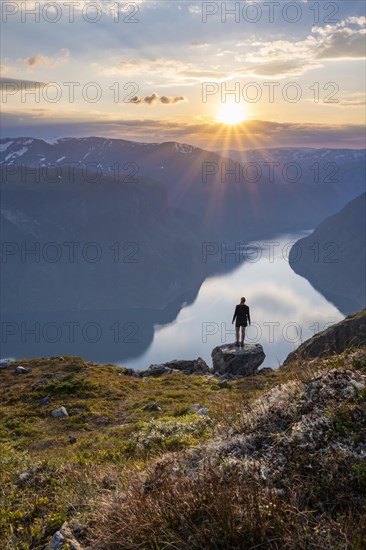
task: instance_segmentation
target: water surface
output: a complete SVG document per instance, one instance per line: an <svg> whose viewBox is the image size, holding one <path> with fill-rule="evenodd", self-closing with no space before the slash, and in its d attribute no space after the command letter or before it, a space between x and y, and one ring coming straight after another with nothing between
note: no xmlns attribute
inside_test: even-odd
<svg viewBox="0 0 366 550"><path fill-rule="evenodd" d="M301 343L326 327L343 319L344 315L311 286L307 280L294 273L288 262L288 254L291 244L309 232L300 234L283 236L270 242L253 243L253 254L250 261L241 264L232 272L206 279L193 304L182 308L176 320L166 325L155 327L153 342L145 353L137 359L120 361L120 364L137 369L143 369L155 363L159 363L175 359L192 359L200 356L211 366L211 352L214 347L235 340L234 326L232 322L233 311L241 296L245 296L251 312L252 325L247 329L246 343L261 343L267 356L263 365L275 368Z"/></svg>

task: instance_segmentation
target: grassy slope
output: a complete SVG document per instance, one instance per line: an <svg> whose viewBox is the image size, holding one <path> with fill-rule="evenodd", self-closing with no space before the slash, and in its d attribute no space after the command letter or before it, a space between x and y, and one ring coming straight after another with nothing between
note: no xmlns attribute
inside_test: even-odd
<svg viewBox="0 0 366 550"><path fill-rule="evenodd" d="M200 526L203 509L213 518L223 516L221 509L197 508L192 487L183 486L188 480L169 481L167 490L141 506L141 484L148 471L158 460L165 457L175 462L183 450L226 433L243 434L246 429L243 412L273 387L285 388L288 383L308 384L316 375L317 361L312 361L305 371L300 363L267 375L243 379L231 384L230 389L220 389L218 381L206 377L172 374L158 378L139 379L124 375L123 370L110 365L96 365L75 357L65 357L63 362L59 358L26 360L16 362L30 369L29 375L14 375L14 365L0 371L0 502L1 506L0 527L1 546L11 549L42 549L45 543L64 521L75 519L83 525L91 523L86 533L88 539L102 538L108 541L106 548L153 548L208 548L251 548L255 544L245 546L232 516L227 512L230 534L227 543L217 542L210 530L205 535L212 543L205 542L197 533L197 544L187 541L187 535L179 524L178 517L187 517L177 495L187 492L190 510L198 514L196 519L189 516L190 525ZM336 410L328 413L334 416L335 436L360 437L360 428L351 413L356 406L353 395ZM133 510L137 501L136 517L130 514L134 524L127 526L116 542L113 531L121 519L115 494L131 484L129 510ZM347 355L329 358L327 368L343 369L346 360L348 367L358 372L365 371L365 355L361 352L361 359L347 359ZM366 473L356 461L345 466L353 473L355 496ZM222 482L219 471L215 470L208 486L214 488L213 494L207 491L207 499L220 504L216 489ZM227 502L233 497L239 481L232 478L218 494ZM172 503L161 503L158 498L167 493L175 496L172 516L165 525L164 504L172 511ZM209 416L190 415L189 406L197 402L209 409ZM346 512L338 510L334 516L334 540L341 540L344 521L336 525L336 516ZM52 418L51 411L58 406L66 406L70 416L66 418ZM241 494L233 508L242 509L242 524L248 504ZM355 531L353 549L361 548L362 533ZM157 400L163 410L151 412L144 408ZM333 487L335 480L330 481L322 480L321 493ZM51 396L52 404L42 407L38 401L47 395ZM145 531L139 527L148 515L152 518ZM152 510L160 511L159 517L164 520L159 527ZM291 548L291 535L289 547L283 541L272 548ZM286 537L279 526L273 537ZM69 444L68 435L76 436L76 444ZM201 496L208 489L205 485L199 488ZM219 541L225 540L218 530ZM346 498L353 498L351 489ZM302 482L296 473L296 483ZM257 524L257 530L267 540ZM259 518L248 518L249 523ZM350 515L354 512L350 502Z"/></svg>

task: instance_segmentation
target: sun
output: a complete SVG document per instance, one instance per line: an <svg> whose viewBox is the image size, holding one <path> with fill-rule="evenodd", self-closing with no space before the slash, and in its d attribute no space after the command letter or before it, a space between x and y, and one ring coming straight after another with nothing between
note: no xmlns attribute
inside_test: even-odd
<svg viewBox="0 0 366 550"><path fill-rule="evenodd" d="M231 102L229 103L225 103L221 105L218 111L217 116L217 121L223 123L227 125L234 125L239 124L246 119L246 115L243 106L235 102Z"/></svg>

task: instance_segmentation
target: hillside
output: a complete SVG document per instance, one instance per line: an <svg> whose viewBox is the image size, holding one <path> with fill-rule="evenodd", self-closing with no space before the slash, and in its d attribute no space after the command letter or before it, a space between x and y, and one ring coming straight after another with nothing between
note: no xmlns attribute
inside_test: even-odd
<svg viewBox="0 0 366 550"><path fill-rule="evenodd" d="M364 193L345 206L342 210L326 219L316 227L312 234L298 241L291 249L289 259L292 269L297 273L308 279L315 289L322 293L327 299L335 304L340 310L346 314L366 307L366 194Z"/></svg>
<svg viewBox="0 0 366 550"><path fill-rule="evenodd" d="M334 213L363 191L363 167L365 152L349 150L328 150L324 151L297 149L296 155L289 156L286 149L273 150L270 159L264 157L262 150L252 151L249 157L240 162L219 154L186 144L174 142L156 143L144 143L98 137L76 138L62 138L50 141L29 137L20 137L15 139L5 138L0 141L0 162L4 181L25 167L48 169L54 174L58 170L62 175L70 173L70 164L81 170L86 169L89 177L95 172L116 178L125 183L137 177L149 178L162 183L165 187L170 204L201 220L202 233L207 240L231 239L246 243L250 240L271 237L274 233L295 231L314 227L327 216ZM276 162L276 177L273 182L265 163ZM319 179L309 167L318 166ZM289 167L289 178L284 178L282 174ZM296 164L295 175L291 168L292 163ZM297 170L301 175L300 179L296 177Z"/></svg>
<svg viewBox="0 0 366 550"><path fill-rule="evenodd" d="M275 372L240 379L224 385L212 377L174 373L154 378L137 378L110 364L98 365L76 357L53 357L0 363L0 447L1 505L0 528L2 547L41 550L52 540L47 549L101 550L174 548L183 549L248 549L256 547L283 549L362 549L365 542L365 427L366 350L364 346L328 356L294 360ZM54 416L52 412L64 406L68 416Z"/></svg>

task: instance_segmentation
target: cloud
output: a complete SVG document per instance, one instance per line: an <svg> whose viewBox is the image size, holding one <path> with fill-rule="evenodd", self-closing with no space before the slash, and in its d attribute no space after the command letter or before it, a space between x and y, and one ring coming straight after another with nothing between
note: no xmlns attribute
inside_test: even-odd
<svg viewBox="0 0 366 550"><path fill-rule="evenodd" d="M37 54L33 56L28 58L22 59L23 64L27 66L27 67L31 69L42 66L51 67L55 67L65 63L69 59L70 51L66 48L62 48L58 56L52 57L54 58L41 54Z"/></svg>
<svg viewBox="0 0 366 550"><path fill-rule="evenodd" d="M164 104L173 104L182 102L186 102L189 100L183 96L177 96L173 97L165 96L161 96L160 98L160 102Z"/></svg>
<svg viewBox="0 0 366 550"><path fill-rule="evenodd" d="M190 5L188 8L189 12L192 14L201 14L202 10L202 7L198 5Z"/></svg>
<svg viewBox="0 0 366 550"><path fill-rule="evenodd" d="M334 25L327 25L323 27L313 27L311 33L305 39L297 41L282 40L276 40L268 42L262 42L257 40L247 41L236 45L240 53L240 47L244 48L245 54L237 53L235 59L237 63L243 63L244 67L240 74L280 78L286 76L299 76L310 70L322 67L322 60L360 59L365 57L365 30L361 26L365 25L365 17L350 17Z"/></svg>
<svg viewBox="0 0 366 550"><path fill-rule="evenodd" d="M164 73L171 74L188 68L187 64L175 59L153 58L148 59L131 59L115 61L114 63L109 66L96 63L92 65L103 74L109 76L123 74L122 75L140 73L155 74Z"/></svg>
<svg viewBox="0 0 366 550"><path fill-rule="evenodd" d="M11 137L23 135L38 137L50 135L84 137L94 135L106 137L113 137L146 142L181 141L212 150L220 150L224 147L236 149L240 138L240 149L249 149L275 147L303 147L364 148L364 128L362 124L334 124L296 123L261 120L248 120L237 126L232 143L225 134L223 138L221 125L211 120L194 120L183 124L180 120L168 119L122 119L115 116L90 119L78 119L74 113L57 121L23 112L3 112L3 137Z"/></svg>
<svg viewBox="0 0 366 550"><path fill-rule="evenodd" d="M343 97L341 101L338 104L338 106L343 107L354 107L365 106L366 104L365 97L363 93L359 92L358 93L348 94L349 95Z"/></svg>
<svg viewBox="0 0 366 550"><path fill-rule="evenodd" d="M134 104L144 104L153 105L159 103L166 105L172 104L176 104L178 103L188 101L184 96L173 96L175 97L167 96L160 96L154 92L150 96L142 97L135 96L128 102Z"/></svg>
<svg viewBox="0 0 366 550"><path fill-rule="evenodd" d="M298 76L303 74L311 68L316 68L321 66L313 62L306 63L302 60L295 60L291 61L287 60L281 61L271 61L258 64L259 65L250 66L242 72L248 75L268 77L268 76L275 77Z"/></svg>
<svg viewBox="0 0 366 550"><path fill-rule="evenodd" d="M206 42L192 41L190 43L190 47L195 48L207 48L209 45L210 44Z"/></svg>
<svg viewBox="0 0 366 550"><path fill-rule="evenodd" d="M348 59L365 58L365 35L363 31L353 31L348 28L344 28L335 32L324 40L318 47L315 56L318 59Z"/></svg>
<svg viewBox="0 0 366 550"><path fill-rule="evenodd" d="M184 71L180 73L181 76L196 80L203 81L207 79L222 81L222 80L226 80L233 77L232 73L226 72L215 71L199 70L194 71Z"/></svg>
<svg viewBox="0 0 366 550"><path fill-rule="evenodd" d="M40 54L39 54L24 60L24 63L30 67L33 67L41 65L47 65L48 59L47 57Z"/></svg>
<svg viewBox="0 0 366 550"><path fill-rule="evenodd" d="M0 77L0 90L7 92L18 92L22 90L38 90L43 87L47 86L47 83L41 82L22 79L10 78L6 78Z"/></svg>
<svg viewBox="0 0 366 550"><path fill-rule="evenodd" d="M343 107L349 107L364 106L366 105L366 101L364 100L359 101L353 100L355 101L349 100L344 100L340 102L339 105Z"/></svg>

